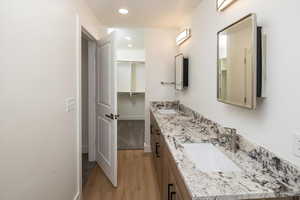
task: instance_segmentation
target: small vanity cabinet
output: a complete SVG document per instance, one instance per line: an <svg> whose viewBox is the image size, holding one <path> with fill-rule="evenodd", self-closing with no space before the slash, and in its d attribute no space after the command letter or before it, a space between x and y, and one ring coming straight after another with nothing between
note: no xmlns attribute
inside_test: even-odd
<svg viewBox="0 0 300 200"><path fill-rule="evenodd" d="M158 182L161 194L161 200L192 200L188 192L179 172L177 168L174 160L166 144L158 126L152 113L150 114L151 124L151 145L154 162L157 174Z"/></svg>

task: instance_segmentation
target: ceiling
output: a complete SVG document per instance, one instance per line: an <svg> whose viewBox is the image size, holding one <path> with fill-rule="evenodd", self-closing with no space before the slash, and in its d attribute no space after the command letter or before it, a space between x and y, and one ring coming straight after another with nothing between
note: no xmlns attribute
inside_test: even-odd
<svg viewBox="0 0 300 200"><path fill-rule="evenodd" d="M90 8L93 10L95 14L103 24L109 27L160 27L177 28L181 26L183 17L192 11L191 10L197 6L201 0L86 0ZM129 10L128 15L120 15L117 10L121 8L125 8Z"/></svg>
<svg viewBox="0 0 300 200"><path fill-rule="evenodd" d="M144 31L143 29L139 29L129 28L131 29L125 28L117 28L119 29L115 29L117 37L117 48L122 49L144 49ZM133 46L129 47L128 46L129 44ZM128 36L131 39L129 40L128 41Z"/></svg>

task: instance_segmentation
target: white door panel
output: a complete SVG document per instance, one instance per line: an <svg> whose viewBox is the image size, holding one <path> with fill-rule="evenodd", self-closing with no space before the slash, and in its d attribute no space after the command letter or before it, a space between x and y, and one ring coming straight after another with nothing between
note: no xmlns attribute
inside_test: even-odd
<svg viewBox="0 0 300 200"><path fill-rule="evenodd" d="M98 164L103 170L106 175L110 180L114 186L117 186L117 121L116 117L117 107L117 94L115 56L115 50L114 35L111 35L103 39L98 42L97 51L97 70L96 68L97 79L96 94L97 92L96 113L97 117L96 138L96 159Z"/></svg>
<svg viewBox="0 0 300 200"><path fill-rule="evenodd" d="M110 51L112 50L111 43L106 43L102 45L104 46L99 47L100 52L99 53L99 57L98 59L100 63L101 70L98 70L98 77L100 77L98 80L99 91L98 92L98 101L101 105L102 104L106 105L110 107L111 101L111 82L110 84L111 78L111 67L110 60L106 59L111 57Z"/></svg>
<svg viewBox="0 0 300 200"><path fill-rule="evenodd" d="M101 156L108 166L111 166L111 150L110 148L111 140L109 136L109 134L111 131L111 126L109 121L104 118L100 117L98 118L98 122L97 124L99 132L97 132L97 143L101 145L98 145L97 150L98 154L101 155ZM106 142L107 141L109 142Z"/></svg>

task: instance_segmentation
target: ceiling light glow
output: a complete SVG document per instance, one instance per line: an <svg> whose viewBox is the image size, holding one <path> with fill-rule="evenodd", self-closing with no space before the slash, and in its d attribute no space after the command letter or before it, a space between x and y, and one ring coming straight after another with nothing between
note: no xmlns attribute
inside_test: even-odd
<svg viewBox="0 0 300 200"><path fill-rule="evenodd" d="M110 34L115 31L115 28L107 28L107 34Z"/></svg>
<svg viewBox="0 0 300 200"><path fill-rule="evenodd" d="M219 12L223 11L232 4L236 1L238 0L217 0L217 9Z"/></svg>
<svg viewBox="0 0 300 200"><path fill-rule="evenodd" d="M128 10L124 8L120 8L118 11L119 13L123 15L126 15L130 12Z"/></svg>

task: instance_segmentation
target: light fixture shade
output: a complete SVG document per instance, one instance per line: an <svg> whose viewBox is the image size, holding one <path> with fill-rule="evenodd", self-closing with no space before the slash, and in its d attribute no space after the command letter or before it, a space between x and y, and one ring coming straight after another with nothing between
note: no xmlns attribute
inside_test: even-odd
<svg viewBox="0 0 300 200"><path fill-rule="evenodd" d="M191 37L191 30L188 28L185 29L181 32L180 32L176 38L176 44L179 45L183 43L185 41Z"/></svg>
<svg viewBox="0 0 300 200"><path fill-rule="evenodd" d="M222 11L224 10L236 1L238 0L217 0L217 9L218 11Z"/></svg>
<svg viewBox="0 0 300 200"><path fill-rule="evenodd" d="M128 9L122 8L121 7L118 11L119 13L123 15L127 15L129 13Z"/></svg>

